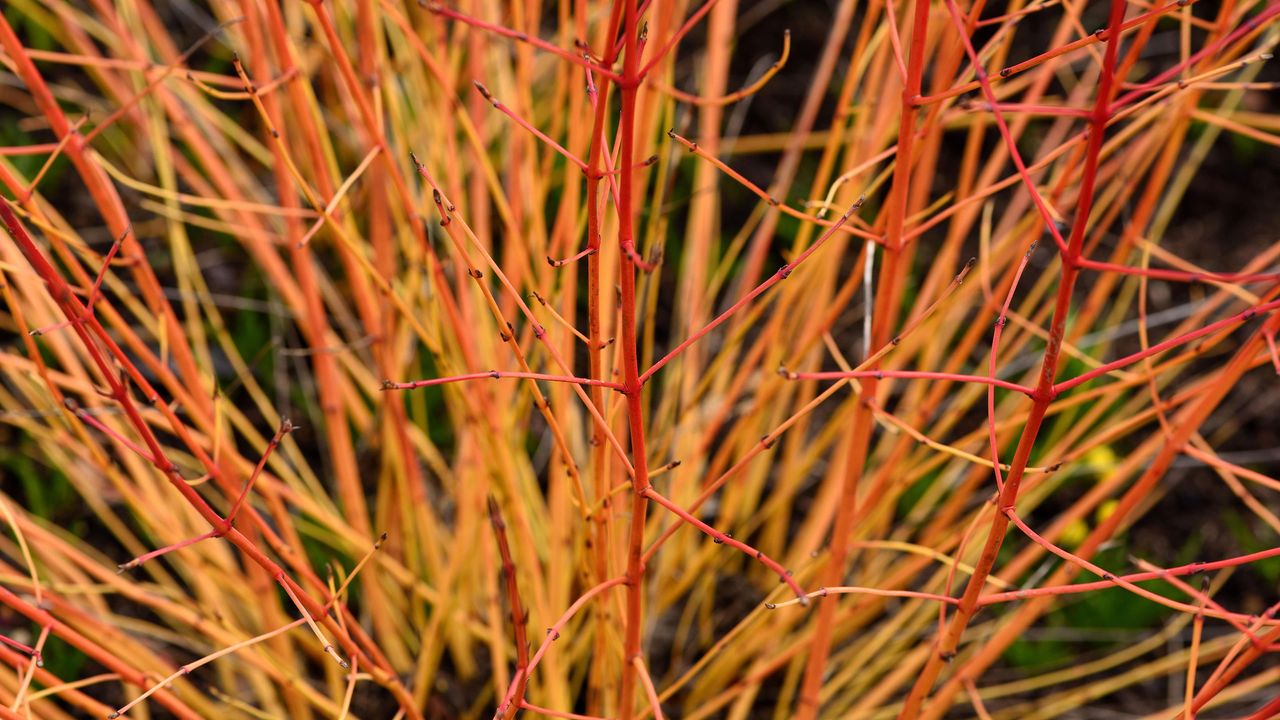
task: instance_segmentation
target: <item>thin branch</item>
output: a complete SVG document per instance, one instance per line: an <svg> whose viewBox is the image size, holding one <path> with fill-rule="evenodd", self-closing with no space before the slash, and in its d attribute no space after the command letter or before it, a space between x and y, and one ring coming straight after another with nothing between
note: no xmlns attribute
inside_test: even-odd
<svg viewBox="0 0 1280 720"><path fill-rule="evenodd" d="M623 388L620 383L588 378L518 371L493 371L405 382L384 381L381 389L385 391L394 390L404 390L485 379L525 379L602 387L621 392Z"/></svg>

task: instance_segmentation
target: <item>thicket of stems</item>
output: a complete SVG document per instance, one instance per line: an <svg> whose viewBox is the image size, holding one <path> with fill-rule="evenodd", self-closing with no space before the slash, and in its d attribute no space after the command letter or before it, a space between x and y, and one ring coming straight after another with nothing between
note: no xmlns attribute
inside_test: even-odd
<svg viewBox="0 0 1280 720"><path fill-rule="evenodd" d="M1171 716L1273 713L1280 674L1263 659L1280 645L1273 595L1247 607L1234 583L1257 581L1280 556L1279 478L1243 452L1269 436L1256 398L1277 398L1280 241L1199 202L1222 162L1274 164L1280 136L1268 66L1280 5L1244 0L1214 4L839 0L819 37L796 37L776 19L796 13L734 0L218 2L182 14L162 4L14 0L0 19L0 64L11 128L0 134L0 325L9 332L0 347L0 605L17 621L0 628L0 716L142 715L152 703L173 716L696 718L939 718L954 710L995 718L1060 717L1144 684L1168 683L1149 710ZM1018 663L1037 631L1076 622L1110 592L1153 612L1125 646L1076 647L1058 666ZM1169 537L1186 524L1186 493L1202 493L1203 525L1244 527L1231 543Z"/></svg>

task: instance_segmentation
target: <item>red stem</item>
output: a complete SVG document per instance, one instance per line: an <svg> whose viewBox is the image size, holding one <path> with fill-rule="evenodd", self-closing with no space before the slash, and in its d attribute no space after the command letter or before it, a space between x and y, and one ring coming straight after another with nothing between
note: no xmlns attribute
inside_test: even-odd
<svg viewBox="0 0 1280 720"><path fill-rule="evenodd" d="M101 291L101 286L104 281L106 272L122 246L125 238L133 230L129 227L124 234L114 241L105 256L85 301L87 314L74 322L83 322L84 318L93 315L95 306ZM29 332L33 335L43 335L69 325L74 321L67 319L45 328L39 328Z"/></svg>
<svg viewBox="0 0 1280 720"><path fill-rule="evenodd" d="M1232 316L1192 331L1187 332L1143 350L1105 364L1071 379L1052 385L1051 393L1055 396L1112 371L1132 364L1146 358L1236 324L1247 321L1263 313L1280 308L1280 299L1252 307Z"/></svg>
<svg viewBox="0 0 1280 720"><path fill-rule="evenodd" d="M661 505L685 522L713 538L714 543L728 545L754 558L777 575L797 596L801 605L809 605L808 597L801 587L792 579L792 573L759 550L746 543L735 539L730 535L721 532L700 520L671 500L649 487L644 491L644 495Z"/></svg>
<svg viewBox="0 0 1280 720"><path fill-rule="evenodd" d="M993 331L992 342L988 365L988 376L994 379L996 372L996 363L1002 334L1015 292L1035 248L1034 241L1031 247L1025 252L1015 272ZM994 477L998 491L1003 492L1003 481L999 456L999 445L996 424L994 385L988 387L987 400L987 426ZM950 592L950 576L948 582L948 592Z"/></svg>
<svg viewBox="0 0 1280 720"><path fill-rule="evenodd" d="M1194 272L1154 268L1143 268L1098 261L1082 258L1079 262L1079 268L1104 272L1112 272L1178 282L1222 282L1243 284L1265 282L1274 282L1280 279L1280 273L1238 273Z"/></svg>
<svg viewBox="0 0 1280 720"><path fill-rule="evenodd" d="M524 129L555 150L586 173L588 167L586 163L570 151L538 129L493 96L485 85L476 79L473 84L479 93L496 109L511 119Z"/></svg>
<svg viewBox="0 0 1280 720"><path fill-rule="evenodd" d="M1280 695L1277 696L1253 713L1243 720L1266 720L1280 716Z"/></svg>
<svg viewBox="0 0 1280 720"><path fill-rule="evenodd" d="M1148 571L1126 574L1118 578L1131 583L1162 579L1168 577L1190 575L1243 565L1275 557L1280 556L1280 547L1225 559L1208 562L1197 562L1156 571ZM1015 590L981 596L978 605L984 606L1048 595L1065 595L1089 592L1114 586L1115 582L1108 580L1093 582Z"/></svg>
<svg viewBox="0 0 1280 720"><path fill-rule="evenodd" d="M1127 7L1125 0L1111 0L1108 37L1099 86L1091 116L1078 202L1070 237L1065 243L1025 168L1000 111L993 108L993 117L1010 149L1010 153L1048 229L1062 253L1062 272L1040 375L1029 413L1005 482L998 496L999 511L993 517L989 533L956 612L905 700L899 716L903 720L917 717L943 666L955 656L960 639L976 610L978 598L993 568L1005 538L1010 517L1005 511L1014 509L1023 475L1042 422L1053 398L1053 381L1056 374L1086 229L1091 211L1099 157L1109 116L1108 110L1116 78L1116 67L1119 43L1115 42ZM994 105L997 99L967 32L962 15L952 0L946 0L946 5L988 101Z"/></svg>
<svg viewBox="0 0 1280 720"><path fill-rule="evenodd" d="M588 340L588 374L594 378L603 377L601 313L601 203L597 202L602 159L609 155L604 131L610 82L603 78L598 88L590 69L585 74L586 94L593 116L588 149L588 169L585 182L585 201L587 208L586 248L587 264ZM594 497L602 505L593 515L593 546L592 567L596 582L604 582L608 576L613 533L608 457L604 448L605 439L598 426L592 429L592 473ZM612 681L611 663L599 662L593 664L588 680L587 711L594 714L606 705L609 685ZM594 633L593 652L603 658L610 648L608 643L612 609L605 603L593 611ZM613 61L619 48L616 42L618 27L621 21L621 5L615 3L605 30L611 41L606 51L609 62ZM606 410L602 389L592 387L590 398L598 413Z"/></svg>
<svg viewBox="0 0 1280 720"><path fill-rule="evenodd" d="M683 24L651 58L636 75L642 78L648 74L675 46L712 8L717 0L707 0L699 9L689 16Z"/></svg>
<svg viewBox="0 0 1280 720"><path fill-rule="evenodd" d="M512 682L515 697L523 698L528 681L529 654L526 633L527 616L522 604L518 587L515 567L506 532L506 525L496 500L491 495L487 501L490 520L496 537L511 611L511 617L516 654L516 670ZM499 706L494 718L513 716L516 708L509 704Z"/></svg>
<svg viewBox="0 0 1280 720"><path fill-rule="evenodd" d="M591 62L583 57L523 32L485 21L449 8L438 2L433 2L428 5L428 10L442 16L500 36L520 41L598 73L612 80L620 79L618 75L607 68Z"/></svg>
<svg viewBox="0 0 1280 720"><path fill-rule="evenodd" d="M631 512L625 577L627 586L623 667L619 690L618 710L621 720L631 720L634 712L634 700L637 672L632 659L642 657L642 611L644 568L642 554L648 502L645 492L649 487L642 392L643 382L638 369L637 340L636 266L631 256L623 252L620 258L621 312L621 340L617 350L622 354L624 383L633 468ZM635 132L636 93L642 77L638 70L637 11L635 0L620 0L624 3L623 42L623 74L618 80L621 110L619 129L619 166L630 169L633 165ZM633 172L621 173L617 202L619 221L619 242L622 249L634 245Z"/></svg>
<svg viewBox="0 0 1280 720"><path fill-rule="evenodd" d="M164 555L193 545L207 539L211 539L219 536L218 530L210 530L204 534L186 539L145 553L125 563L118 565L118 572L122 572L138 567L144 563Z"/></svg>
<svg viewBox="0 0 1280 720"><path fill-rule="evenodd" d="M621 577L608 580L598 584L578 597L553 625L547 629L546 638L530 660L526 674L530 676L553 643L558 640L565 626L574 615L593 598L598 594L613 587L626 584L626 577ZM499 707L504 707L516 705L523 706L524 702L523 697L516 695L517 684L512 682Z"/></svg>
<svg viewBox="0 0 1280 720"><path fill-rule="evenodd" d="M273 436L260 459L256 465L226 517L226 525L222 532L225 533L231 526L241 509L252 488L261 474L273 451L279 446L284 436L293 431L296 427L287 418L282 420L281 424Z"/></svg>
<svg viewBox="0 0 1280 720"><path fill-rule="evenodd" d="M864 199L860 199L834 223L811 245L794 260L785 264L771 276L698 331L694 332L645 371L639 378L641 382L645 382L664 366L691 346L745 307L777 283L785 279L829 238L837 232L861 206Z"/></svg>
<svg viewBox="0 0 1280 720"><path fill-rule="evenodd" d="M528 379L607 388L619 391L623 390L622 384L615 382L570 376L518 371L494 371L475 373L405 382L386 381L382 386L382 390L404 390L484 379Z"/></svg>
<svg viewBox="0 0 1280 720"><path fill-rule="evenodd" d="M7 645L20 651L38 660L40 659L40 651L32 647L18 641L12 639L7 636L0 634L0 644Z"/></svg>
<svg viewBox="0 0 1280 720"><path fill-rule="evenodd" d="M521 703L520 708L527 710L538 715L556 718L563 718L567 720L608 720L599 716L579 714L570 712L560 711L549 709L526 701Z"/></svg>
<svg viewBox="0 0 1280 720"><path fill-rule="evenodd" d="M1005 509L1004 513L1019 530L1036 544L1065 561L1101 577L1111 585L1121 587L1129 592L1161 605L1190 614L1202 613L1206 616L1224 619L1246 634L1253 635L1242 623L1253 619L1251 615L1225 612L1218 609L1213 610L1172 600L1140 587L1120 577L1116 576L1100 567L1048 541L1027 525L1018 514L1011 509Z"/></svg>
<svg viewBox="0 0 1280 720"><path fill-rule="evenodd" d="M1081 117L1086 118L1090 116L1090 111L1082 108L1073 108L1057 106L1017 103L996 103L994 108L1006 113L1018 113L1036 115L1072 117ZM982 102L970 107L975 110L991 111L993 107L991 103Z"/></svg>
<svg viewBox="0 0 1280 720"><path fill-rule="evenodd" d="M886 219L883 258L875 288L870 341L865 351L870 355L871 347L884 346L895 326L901 294L897 289L911 191L919 110L915 102L921 91L930 11L930 0L916 0L913 9L910 46L899 108L897 158L894 165L892 182L883 215ZM837 508L831 530L823 576L826 585L843 584L849 552L849 545L859 511L858 487L865 471L874 424L870 405L864 402L856 405L848 436L844 474L839 480ZM813 639L797 698L797 717L801 720L814 720L819 714L821 689L826 677L835 631L836 603L824 603L819 606L813 632ZM878 381L873 378L864 383L864 397L875 398Z"/></svg>
<svg viewBox="0 0 1280 720"><path fill-rule="evenodd" d="M122 435L114 429L106 425L82 408L77 408L73 411L77 417L87 424L92 426L121 444L150 463L156 464L157 460L152 455L132 441ZM72 403L69 398L68 404Z"/></svg>
<svg viewBox="0 0 1280 720"><path fill-rule="evenodd" d="M782 374L790 380L839 380L853 378L868 378L881 379L885 378L926 379L960 382L977 383L1019 392L1030 396L1035 392L1032 388L1016 383L983 376L926 371L874 370L849 371L794 372L782 370Z"/></svg>

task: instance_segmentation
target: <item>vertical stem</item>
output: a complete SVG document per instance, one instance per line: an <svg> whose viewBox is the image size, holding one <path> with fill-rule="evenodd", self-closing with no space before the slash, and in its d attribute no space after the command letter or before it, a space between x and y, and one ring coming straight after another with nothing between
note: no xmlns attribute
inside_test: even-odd
<svg viewBox="0 0 1280 720"><path fill-rule="evenodd" d="M587 179L588 242L593 251L588 255L588 377L603 378L601 350L600 265L600 221L597 198L600 166L598 161L603 137L603 98L597 112ZM593 559L594 582L608 580L608 568L612 507L608 469L609 455L603 433L598 425L592 425L592 491L598 507L594 510ZM591 669L588 713L594 715L604 714L600 705L604 703L603 691L608 664L603 662L607 649L610 604L602 602L593 606L596 625L594 644L596 661ZM594 385L590 390L591 401L602 415L605 411L603 389Z"/></svg>
<svg viewBox="0 0 1280 720"><path fill-rule="evenodd" d="M897 313L897 284L911 179L913 145L919 108L916 101L920 94L928 30L929 0L916 0L906 82L903 89L896 166L886 209L887 217L884 257L876 293L870 345L866 350L884 345L888 339ZM823 576L823 585L842 585L853 522L857 514L857 489L863 473L874 423L869 403L861 402L856 409L850 433L847 465ZM813 645L808 659L798 699L797 716L800 720L813 720L819 711L819 696L833 639L836 602L819 602ZM863 384L863 398L874 399L878 384L875 378L868 378Z"/></svg>
<svg viewBox="0 0 1280 720"><path fill-rule="evenodd" d="M1092 207L1099 158L1109 113L1110 100L1115 86L1119 31L1126 7L1126 0L1112 0L1106 48L1099 88L1090 117L1089 134L1076 213L1062 261L1062 272L1040 376L1033 396L1033 403L1002 490L986 541L954 615L905 701L899 718L917 718L944 664L955 658L961 636L975 613L977 600L994 565L1008 528L1009 518L1007 511L1014 508L1023 476L1043 419L1055 395L1053 388L1075 282L1078 276L1084 236ZM979 78L987 91L991 87L980 69ZM1003 324L1003 314L996 322Z"/></svg>
<svg viewBox="0 0 1280 720"><path fill-rule="evenodd" d="M631 514L625 577L627 590L623 670L619 693L619 718L630 720L634 712L634 695L637 677L634 659L641 657L642 603L644 565L641 558L648 500L644 494L649 485L643 418L642 396L637 353L636 310L636 268L632 253L624 251L634 246L634 221L633 217L635 104L639 82L637 48L638 33L636 0L622 0L625 4L623 30L623 73L618 83L621 103L619 131L619 156L620 179L617 203L619 218L619 242L624 250L620 255L621 311L621 343L619 348L623 362L623 392L626 397L633 467Z"/></svg>
<svg viewBox="0 0 1280 720"><path fill-rule="evenodd" d="M601 76L596 91L593 123L587 162L586 183L588 262L588 361L589 377L602 379L606 377L602 359L603 336L601 326L601 258L602 221L598 196L603 167L602 157L608 150L604 128L608 102L609 80ZM602 583L610 578L609 555L612 533L612 502L610 496L609 456L604 435L599 425L593 425L592 438L592 473L594 498L601 504L595 512L593 567L595 582ZM595 658L590 676L587 713L594 715L605 715L606 691L611 665L603 661L608 651L610 603L597 603L595 607L596 632L594 640ZM616 42L621 6L615 5L605 32L609 44L604 54L608 64L612 64L619 49ZM601 414L605 413L603 389L594 385L590 390L592 403Z"/></svg>

